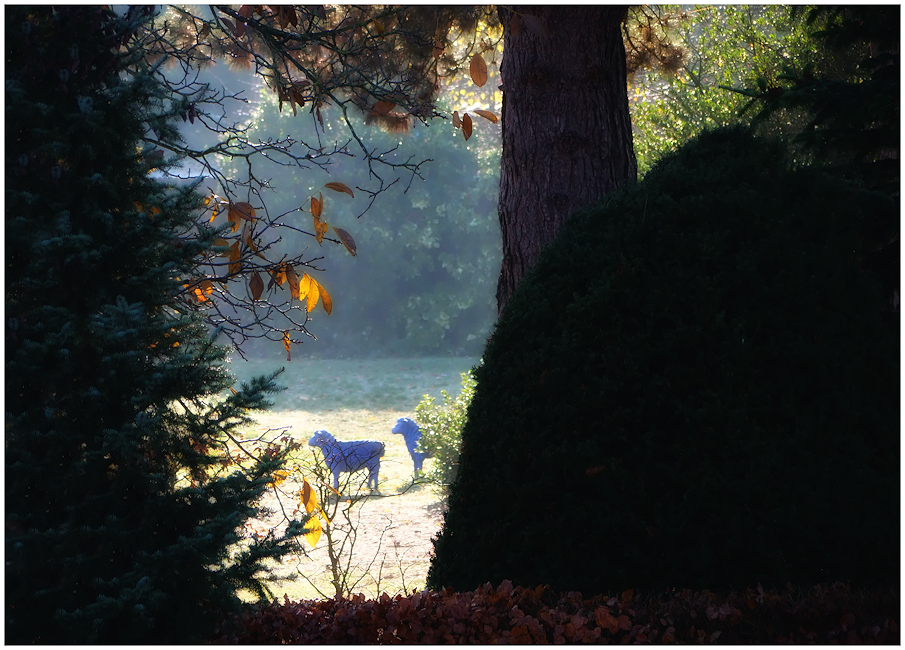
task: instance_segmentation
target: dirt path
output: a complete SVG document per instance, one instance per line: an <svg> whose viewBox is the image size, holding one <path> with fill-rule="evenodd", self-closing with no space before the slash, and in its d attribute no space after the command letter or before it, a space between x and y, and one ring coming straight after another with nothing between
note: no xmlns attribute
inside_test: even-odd
<svg viewBox="0 0 905 650"><path fill-rule="evenodd" d="M326 429L342 440L370 439L384 441L387 451L381 462L378 494L363 499L351 508L349 521L356 532L353 545L349 536L341 556L344 569L356 585L352 592L374 597L384 591L391 594L424 588L435 536L442 521L443 501L431 486L410 486L413 467L402 437L390 432L397 418L413 414L399 411L338 410L317 412L297 411L280 411L260 415L257 430L248 432L251 437L273 430L283 430L303 445L302 453L311 453L306 442L316 429ZM271 586L280 599L284 593L291 599L318 598L333 594L326 533L322 535L314 550L304 541L305 555L286 558L280 572L296 576L296 580ZM344 516L336 516L332 522L335 528L337 544L347 535L349 524ZM276 517L260 523L259 531L281 519ZM276 508L276 499L271 499L264 504Z"/></svg>

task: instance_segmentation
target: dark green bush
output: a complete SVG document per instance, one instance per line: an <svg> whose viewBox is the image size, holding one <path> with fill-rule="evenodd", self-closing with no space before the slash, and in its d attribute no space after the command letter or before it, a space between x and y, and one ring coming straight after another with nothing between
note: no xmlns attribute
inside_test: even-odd
<svg viewBox="0 0 905 650"><path fill-rule="evenodd" d="M476 374L478 384L465 427L458 479L452 486L444 527L436 540L428 586L464 589L503 580L597 593L633 587L723 588L839 580L855 583L899 583L898 320L883 315L878 291L861 267L856 222L871 211L891 209L884 200L808 169L790 170L780 145L756 139L740 128L706 133L657 165L640 184L613 194L602 207L575 216L523 282L498 323Z"/></svg>

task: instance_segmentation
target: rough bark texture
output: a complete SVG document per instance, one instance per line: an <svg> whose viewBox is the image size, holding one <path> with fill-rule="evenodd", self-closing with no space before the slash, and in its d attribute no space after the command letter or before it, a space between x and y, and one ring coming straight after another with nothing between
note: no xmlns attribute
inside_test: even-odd
<svg viewBox="0 0 905 650"><path fill-rule="evenodd" d="M625 54L620 26L628 10L623 6L531 6L499 9L505 32L505 50L500 72L503 84L501 180L499 210L504 252L496 299L500 312L544 245L551 241L561 226L577 209L596 203L617 186L635 179L637 170L633 147L626 85ZM517 12L520 16L515 31L512 18Z"/></svg>

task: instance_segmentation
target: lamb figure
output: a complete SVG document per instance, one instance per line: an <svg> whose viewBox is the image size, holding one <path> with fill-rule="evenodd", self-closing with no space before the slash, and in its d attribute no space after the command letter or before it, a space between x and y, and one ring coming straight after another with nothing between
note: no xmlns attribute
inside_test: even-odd
<svg viewBox="0 0 905 650"><path fill-rule="evenodd" d="M344 472L353 472L363 469L367 469L369 473L367 484L373 491L377 491L380 460L385 452L385 446L383 442L369 440L349 441L339 441L326 430L317 430L308 442L309 446L321 448L327 466L333 474L333 488L339 491L339 473Z"/></svg>
<svg viewBox="0 0 905 650"><path fill-rule="evenodd" d="M406 445L414 464L414 472L417 474L421 472L424 459L432 456L423 452L417 451L418 442L422 436L420 428L412 419L405 417L398 419L392 431L393 434L399 434L403 435Z"/></svg>

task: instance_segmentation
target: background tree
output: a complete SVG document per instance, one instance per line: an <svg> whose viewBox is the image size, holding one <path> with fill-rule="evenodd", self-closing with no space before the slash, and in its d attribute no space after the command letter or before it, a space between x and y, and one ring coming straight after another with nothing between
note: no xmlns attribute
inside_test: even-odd
<svg viewBox="0 0 905 650"><path fill-rule="evenodd" d="M244 521L261 513L259 502L287 453L275 450L238 465L229 446L249 420L249 412L267 406L266 396L276 390L272 377L257 379L234 394L218 397L232 382L222 367L227 351L212 341L185 290L185 279L210 250L218 231L197 229L202 199L192 188L165 184L149 176L149 168L163 163L142 142L150 129L163 141L174 131L169 89L161 85L148 65L144 10L133 9L124 17L96 7L19 7L6 8L7 126L12 134L6 144L6 433L5 438L6 516L6 640L12 643L182 643L203 641L226 612L238 608L240 588L265 597L266 562L290 551L303 525L293 520L283 534L248 540L241 536Z"/></svg>
<svg viewBox="0 0 905 650"><path fill-rule="evenodd" d="M646 173L662 155L670 152L705 129L724 126L748 120L740 114L749 98L726 90L726 86L755 86L758 78L775 82L783 67L812 52L814 46L802 21L794 21L787 7L779 5L706 5L688 9L671 4L632 13L632 20L627 22L625 38L629 52L629 68L635 72L630 78L630 105L635 136L634 141L640 175ZM656 43L668 42L671 49L662 46L651 54L647 45L653 34ZM797 117L794 123L804 126Z"/></svg>
<svg viewBox="0 0 905 650"><path fill-rule="evenodd" d="M760 130L789 132L791 148L801 159L845 180L855 182L887 198L885 209L866 214L859 224L859 238L868 243L863 252L862 264L882 284L887 300L887 313L898 312L900 289L900 65L899 50L900 28L900 7L878 6L793 8L790 12L791 23L811 34L812 49L775 71L772 79L760 77L746 87L736 89L739 95L749 98L746 109L761 107L751 120Z"/></svg>

